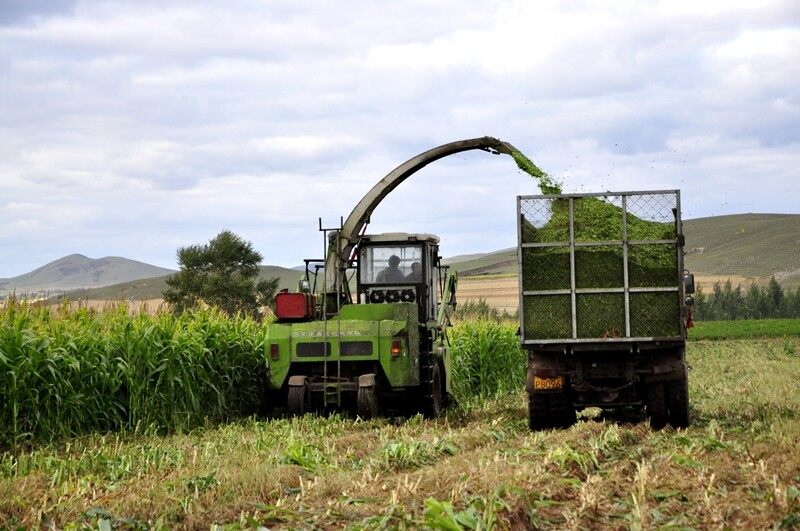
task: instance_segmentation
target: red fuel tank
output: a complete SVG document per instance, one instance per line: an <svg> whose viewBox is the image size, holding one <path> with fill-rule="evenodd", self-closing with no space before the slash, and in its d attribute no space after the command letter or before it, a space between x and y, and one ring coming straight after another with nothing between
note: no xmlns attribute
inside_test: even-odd
<svg viewBox="0 0 800 531"><path fill-rule="evenodd" d="M278 293L275 298L275 314L278 320L310 320L316 318L316 303L314 295L306 293L289 293L287 289Z"/></svg>

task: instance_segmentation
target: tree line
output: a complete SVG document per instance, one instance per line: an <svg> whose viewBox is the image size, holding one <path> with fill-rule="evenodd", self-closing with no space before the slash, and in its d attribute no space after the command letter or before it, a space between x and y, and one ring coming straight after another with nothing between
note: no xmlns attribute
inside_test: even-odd
<svg viewBox="0 0 800 531"><path fill-rule="evenodd" d="M800 286L794 292L785 290L773 276L766 286L760 286L754 282L746 289L738 284L735 288L729 280L723 284L716 282L708 294L699 288L695 294L695 303L693 309L694 318L701 321L720 320L754 319L777 318L800 318Z"/></svg>

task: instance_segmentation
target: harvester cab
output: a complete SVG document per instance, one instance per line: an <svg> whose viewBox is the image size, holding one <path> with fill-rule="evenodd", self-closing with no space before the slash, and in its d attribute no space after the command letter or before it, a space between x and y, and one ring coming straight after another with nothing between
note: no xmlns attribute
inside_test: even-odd
<svg viewBox="0 0 800 531"><path fill-rule="evenodd" d="M374 304L403 302L417 304L420 323L429 323L437 319L439 302L446 277L447 266L442 266L438 251L439 238L429 234L389 233L385 234L364 236L359 246L357 268L357 302Z"/></svg>

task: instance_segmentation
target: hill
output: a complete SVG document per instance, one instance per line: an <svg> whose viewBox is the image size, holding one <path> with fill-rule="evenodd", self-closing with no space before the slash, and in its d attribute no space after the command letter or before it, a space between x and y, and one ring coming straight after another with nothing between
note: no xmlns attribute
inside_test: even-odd
<svg viewBox="0 0 800 531"><path fill-rule="evenodd" d="M800 214L741 214L692 219L684 221L684 232L686 236L686 266L697 273L717 276L721 278L736 277L759 280L767 279L773 275L786 287L800 286Z"/></svg>
<svg viewBox="0 0 800 531"><path fill-rule="evenodd" d="M0 279L0 294L50 291L62 292L79 288L97 288L172 273L172 270L121 257L110 256L97 259L93 259L80 254L72 254L51 262L28 273L10 278Z"/></svg>
<svg viewBox="0 0 800 531"><path fill-rule="evenodd" d="M464 276L470 276L488 274L516 274L517 270L517 261L516 248L514 247L488 253L475 254L459 256L443 260L447 264Z"/></svg>
<svg viewBox="0 0 800 531"><path fill-rule="evenodd" d="M111 300L127 299L132 300L145 300L160 299L166 286L166 281L170 274L156 277L122 283L100 288L70 291L68 295L70 299ZM259 278L272 278L276 277L280 278L279 288L296 289L298 280L304 274L295 270L278 266L261 266Z"/></svg>

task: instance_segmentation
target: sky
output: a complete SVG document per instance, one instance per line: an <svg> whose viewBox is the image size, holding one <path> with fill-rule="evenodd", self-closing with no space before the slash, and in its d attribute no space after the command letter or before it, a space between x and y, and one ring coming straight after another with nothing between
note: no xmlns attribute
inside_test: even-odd
<svg viewBox="0 0 800 531"><path fill-rule="evenodd" d="M418 153L449 141L489 135L511 142L562 183L565 192L681 188L684 218L752 212L800 213L800 2L790 1L433 1L429 2L165 1L0 0L0 278L19 275L67 254L126 257L175 268L177 247L206 242L226 227L252 242L268 264L294 266L324 253L317 220L334 227L387 172ZM519 171L511 158L475 151L438 161L408 179L375 210L369 230L438 233L443 257L515 246L515 196L540 193L534 181Z"/></svg>

